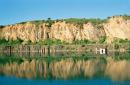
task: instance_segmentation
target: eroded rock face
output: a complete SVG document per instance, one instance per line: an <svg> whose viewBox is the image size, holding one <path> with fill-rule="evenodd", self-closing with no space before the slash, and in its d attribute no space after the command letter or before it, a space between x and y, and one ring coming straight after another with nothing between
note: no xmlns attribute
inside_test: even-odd
<svg viewBox="0 0 130 85"><path fill-rule="evenodd" d="M78 32L80 28L76 27L75 25L63 22L56 22L52 25L50 35L51 40L52 39L58 39L62 41L71 42L74 40L75 40L75 38L77 34L77 32Z"/></svg>
<svg viewBox="0 0 130 85"><path fill-rule="evenodd" d="M91 24L93 23L86 23L88 24L84 24L82 29L81 29L77 32L76 39L77 40L89 40L98 41L99 39L99 37L104 36L105 36L105 33L101 31L103 31L103 29L99 29L97 28L93 25Z"/></svg>
<svg viewBox="0 0 130 85"><path fill-rule="evenodd" d="M25 24L21 24L11 25L6 27L2 29L1 37L6 39L7 40L15 40L19 38L20 39L24 40L25 41L29 41L29 40L33 42L37 41L41 39L44 39L42 40L46 39L47 35L46 36L47 31L47 27L45 27L45 23L41 24L42 25L36 26L36 25L29 22Z"/></svg>
<svg viewBox="0 0 130 85"><path fill-rule="evenodd" d="M64 22L66 21L61 21L53 23L50 28L46 24L48 23L42 23L37 25L33 23L29 22L28 22L24 24L18 24L14 25L6 26L5 27L0 29L0 35L1 37L6 39L7 40L11 40L9 39L15 40L19 38L25 41L29 41L36 42L40 40L44 40L49 38L54 40L57 39L63 41L69 42L70 43L75 40L90 40L98 42L100 37L103 36L107 36L107 42L110 43L116 38L126 39L130 40L130 20L125 20L123 17L119 16L114 16L116 17L112 17L106 21L108 22L107 23L103 23L98 25L99 27L101 24L102 28L98 28L98 27L89 22L85 24L82 25L84 26L78 26L80 25L69 23Z"/></svg>
<svg viewBox="0 0 130 85"><path fill-rule="evenodd" d="M40 40L44 40L49 38L52 39L58 39L62 41L70 42L70 43L75 40L86 40L84 39L93 40L98 40L98 39L100 35L98 34L102 34L99 32L101 31L96 28L94 28L94 26L90 23L85 24L84 23L83 28L81 28L77 25L72 24L64 22L56 22L53 24L52 24L51 28L48 28L45 23L41 24L37 26L34 24L27 22L29 23L23 24L19 24L7 26L8 27L3 28L2 33L2 38L6 38L4 39L8 40L12 39L13 40L19 39L18 38L23 40L25 41L29 41L29 40L33 42L39 41Z"/></svg>
<svg viewBox="0 0 130 85"><path fill-rule="evenodd" d="M114 40L112 39L118 38L125 39L129 39L130 41L130 20L126 20L122 18L124 17L118 16L114 17L113 17L109 19L107 23L104 24L104 28L106 35L108 38L107 42L111 42Z"/></svg>

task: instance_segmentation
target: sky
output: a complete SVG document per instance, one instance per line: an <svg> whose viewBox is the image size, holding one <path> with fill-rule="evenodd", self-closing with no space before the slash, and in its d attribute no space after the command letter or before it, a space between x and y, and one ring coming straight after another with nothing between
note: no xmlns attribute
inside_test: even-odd
<svg viewBox="0 0 130 85"><path fill-rule="evenodd" d="M0 25L5 25L12 24L25 21L37 20L41 20L49 18L54 19L71 18L105 18L109 16L118 15L123 15L125 14L130 15L130 0L0 0Z"/></svg>

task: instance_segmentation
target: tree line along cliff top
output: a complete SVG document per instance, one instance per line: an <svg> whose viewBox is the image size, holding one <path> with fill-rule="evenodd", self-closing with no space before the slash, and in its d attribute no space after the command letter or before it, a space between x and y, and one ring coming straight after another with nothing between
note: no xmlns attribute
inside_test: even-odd
<svg viewBox="0 0 130 85"><path fill-rule="evenodd" d="M126 20L130 20L130 15L116 15L118 16L107 17L106 19L94 18L73 18L61 19L51 20L53 19L49 18L46 20L40 20L28 21L17 23L15 24L26 24L28 22L38 25L44 23L49 23L51 27L51 25L55 22L57 22L62 21L60 22L66 21L64 22L74 24L81 25L85 24L89 22L93 24L93 25L97 25L107 22L108 19L115 17L122 17ZM6 26L7 25L3 26L5 25L0 25L0 28L2 28Z"/></svg>

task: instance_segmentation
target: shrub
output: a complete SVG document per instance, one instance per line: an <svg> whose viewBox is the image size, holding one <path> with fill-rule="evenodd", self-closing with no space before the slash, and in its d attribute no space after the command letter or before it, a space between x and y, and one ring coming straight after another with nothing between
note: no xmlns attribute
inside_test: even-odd
<svg viewBox="0 0 130 85"><path fill-rule="evenodd" d="M68 22L66 23L71 23L75 24L82 25L86 23L90 22L94 25L97 25L102 23L106 21L105 19L103 20L96 18L98 19L91 19L81 18L83 19L75 18L71 18L67 19L64 19L64 21Z"/></svg>
<svg viewBox="0 0 130 85"><path fill-rule="evenodd" d="M126 44L130 43L130 41L127 39L121 39L117 38L112 42L115 44Z"/></svg>
<svg viewBox="0 0 130 85"><path fill-rule="evenodd" d="M117 44L115 44L114 47L115 49L119 49L119 45Z"/></svg>
<svg viewBox="0 0 130 85"><path fill-rule="evenodd" d="M75 40L75 42L74 40L72 44L77 44L81 45L86 44L94 44L95 42L94 41L86 40Z"/></svg>
<svg viewBox="0 0 130 85"><path fill-rule="evenodd" d="M46 21L46 23L48 23L47 27L48 25L49 29L51 26L54 22L54 21L50 19L52 18L48 18Z"/></svg>
<svg viewBox="0 0 130 85"><path fill-rule="evenodd" d="M106 40L106 36L101 36L99 39L99 43L104 43Z"/></svg>
<svg viewBox="0 0 130 85"><path fill-rule="evenodd" d="M9 42L5 39L0 39L0 44L7 44Z"/></svg>
<svg viewBox="0 0 130 85"><path fill-rule="evenodd" d="M41 40L38 42L37 43L37 44L44 45L57 45L62 44L66 44L66 43L61 41L61 40L56 39L56 40L47 39L45 40Z"/></svg>
<svg viewBox="0 0 130 85"><path fill-rule="evenodd" d="M0 28L4 28L6 26L0 25Z"/></svg>
<svg viewBox="0 0 130 85"><path fill-rule="evenodd" d="M12 40L0 39L0 44L3 45L13 45L20 44L24 41L18 38L17 40Z"/></svg>

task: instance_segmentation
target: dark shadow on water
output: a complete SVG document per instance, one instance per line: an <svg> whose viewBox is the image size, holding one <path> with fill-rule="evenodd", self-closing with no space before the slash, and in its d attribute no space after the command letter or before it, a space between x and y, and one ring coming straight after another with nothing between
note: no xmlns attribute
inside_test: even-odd
<svg viewBox="0 0 130 85"><path fill-rule="evenodd" d="M35 80L21 79L13 77L0 77L0 85L130 85L130 82L114 82L108 79L93 79L83 80L85 79L77 80Z"/></svg>

